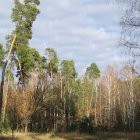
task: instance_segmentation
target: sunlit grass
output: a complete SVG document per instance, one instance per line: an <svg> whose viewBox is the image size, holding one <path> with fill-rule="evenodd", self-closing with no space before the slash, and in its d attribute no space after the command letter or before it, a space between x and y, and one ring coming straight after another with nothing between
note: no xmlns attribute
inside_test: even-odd
<svg viewBox="0 0 140 140"><path fill-rule="evenodd" d="M99 133L98 131L98 133L90 135L86 134L74 133L60 133L55 135L52 133L41 133L43 134L35 133L14 133L14 138L12 139L11 134L8 134L2 137L1 135L0 140L136 140L140 140L140 133L113 133L101 132Z"/></svg>

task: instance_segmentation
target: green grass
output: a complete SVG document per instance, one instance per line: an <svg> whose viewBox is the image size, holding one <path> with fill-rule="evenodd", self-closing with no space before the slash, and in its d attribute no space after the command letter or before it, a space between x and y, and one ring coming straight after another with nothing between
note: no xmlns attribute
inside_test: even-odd
<svg viewBox="0 0 140 140"><path fill-rule="evenodd" d="M47 133L42 134L36 133L16 133L14 134L14 138L12 139L11 134L7 134L2 136L1 134L0 136L0 140L136 140L140 140L140 133L113 133L101 132L99 133L98 131L98 133L90 135L77 133L59 133L55 135L54 135L51 133L47 134Z"/></svg>

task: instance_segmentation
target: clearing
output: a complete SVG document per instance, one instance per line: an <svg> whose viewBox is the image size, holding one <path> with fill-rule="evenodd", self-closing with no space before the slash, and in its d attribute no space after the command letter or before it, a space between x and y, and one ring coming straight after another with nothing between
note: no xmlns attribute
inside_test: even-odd
<svg viewBox="0 0 140 140"><path fill-rule="evenodd" d="M41 134L37 133L15 133L14 135L14 139L10 134L4 135L0 135L0 140L140 140L140 133L113 133L101 132L99 133L98 133L91 135L76 133L60 133L55 135L51 133L48 134L48 133Z"/></svg>

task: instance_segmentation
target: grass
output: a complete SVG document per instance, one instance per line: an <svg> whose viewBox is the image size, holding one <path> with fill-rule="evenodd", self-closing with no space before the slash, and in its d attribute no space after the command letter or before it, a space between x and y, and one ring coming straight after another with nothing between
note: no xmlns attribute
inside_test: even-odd
<svg viewBox="0 0 140 140"><path fill-rule="evenodd" d="M18 132L14 133L14 134L13 138L12 135L8 134L0 135L0 140L65 140L65 139L60 137L59 139L59 136L56 136L51 133L48 134L48 133L41 134L37 133L16 133Z"/></svg>
<svg viewBox="0 0 140 140"><path fill-rule="evenodd" d="M36 133L16 133L14 134L14 138L12 138L10 134L2 135L4 136L0 135L0 140L140 140L140 133L111 133L105 132L101 132L99 133L94 134L90 135L77 133L60 133L56 135L52 134L54 133L48 133L50 134L46 133L42 134Z"/></svg>

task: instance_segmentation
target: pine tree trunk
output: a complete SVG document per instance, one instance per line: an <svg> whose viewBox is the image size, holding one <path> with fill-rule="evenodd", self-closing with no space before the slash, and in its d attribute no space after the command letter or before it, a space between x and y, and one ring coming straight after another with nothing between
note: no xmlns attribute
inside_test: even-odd
<svg viewBox="0 0 140 140"><path fill-rule="evenodd" d="M5 113L5 109L6 107L5 106L6 98L2 98L4 97L4 85L5 75L6 69L10 55L15 41L16 39L16 33L13 39L12 43L10 47L10 49L7 56L6 60L3 67L2 74L1 86L0 91L0 114L1 116L0 117L2 125L4 122Z"/></svg>
<svg viewBox="0 0 140 140"><path fill-rule="evenodd" d="M0 106L1 110L0 108L1 120L2 125L4 122L4 118L5 114L4 116L5 112L5 106L4 102L5 104L4 91L4 85L5 75L6 69L8 62L9 61L6 61L3 67L2 74L1 86L0 93Z"/></svg>
<svg viewBox="0 0 140 140"><path fill-rule="evenodd" d="M9 84L9 80L10 74L8 76L8 80L5 94L3 96L2 105L3 105L1 113L2 112L3 112L1 118L2 123L4 123L5 119L6 109L7 101L7 97Z"/></svg>

